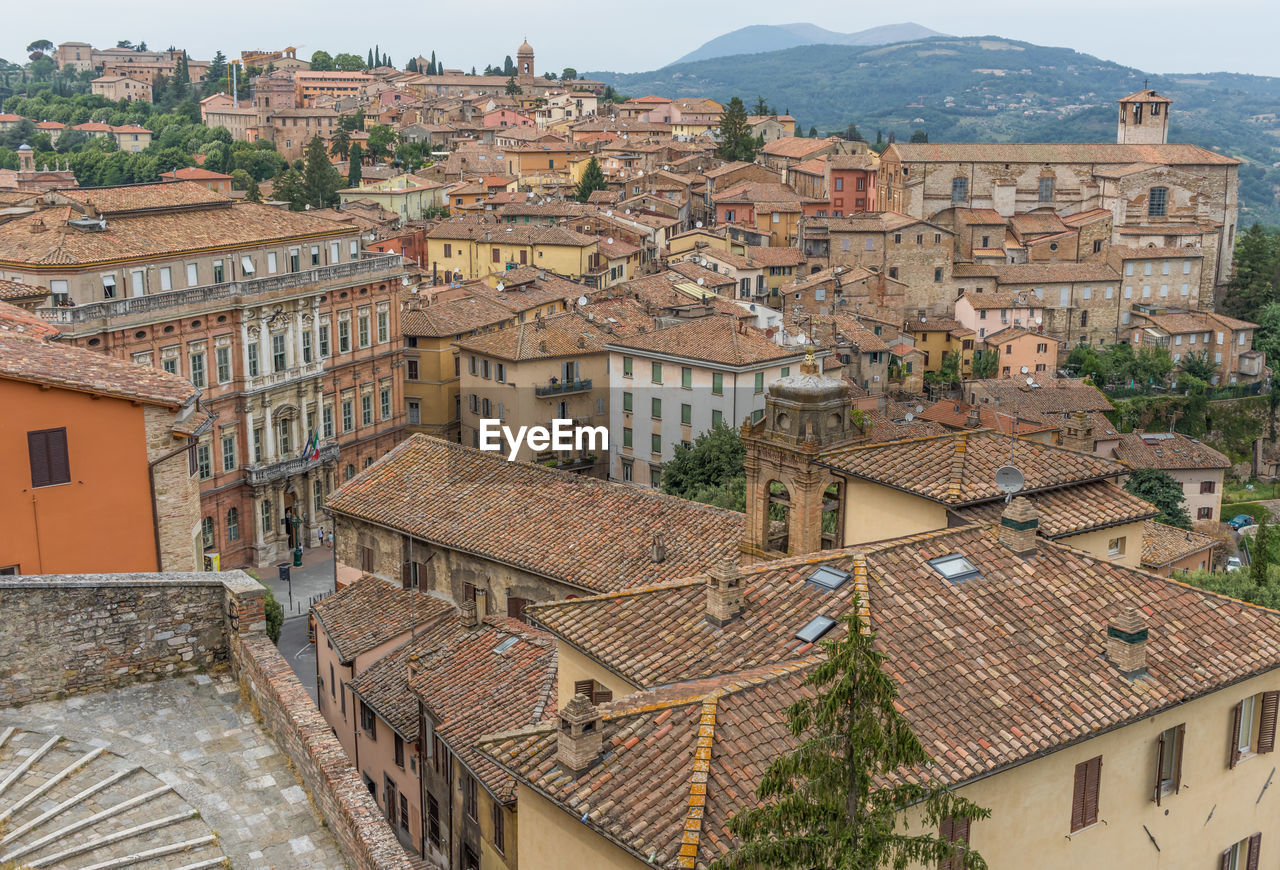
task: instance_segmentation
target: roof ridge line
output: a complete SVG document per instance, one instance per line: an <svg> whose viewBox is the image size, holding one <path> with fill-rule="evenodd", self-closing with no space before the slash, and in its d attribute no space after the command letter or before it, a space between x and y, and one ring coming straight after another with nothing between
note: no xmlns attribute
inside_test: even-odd
<svg viewBox="0 0 1280 870"><path fill-rule="evenodd" d="M725 693L716 689L704 698L693 762L689 777L689 792L684 823L682 840L677 861L677 868L696 868L705 809L711 757L714 741L719 699Z"/></svg>

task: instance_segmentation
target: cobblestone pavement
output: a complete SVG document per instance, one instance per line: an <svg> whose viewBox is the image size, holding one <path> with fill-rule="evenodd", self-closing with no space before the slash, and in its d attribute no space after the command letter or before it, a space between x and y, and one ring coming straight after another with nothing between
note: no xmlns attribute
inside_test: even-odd
<svg viewBox="0 0 1280 870"><path fill-rule="evenodd" d="M0 731L7 726L63 737L91 747L104 747L168 785L199 812L236 870L339 870L349 867L336 842L321 823L285 756L256 722L229 673L183 677L91 695L0 710Z"/></svg>
<svg viewBox="0 0 1280 870"><path fill-rule="evenodd" d="M304 550L302 567L290 567L291 582L287 584L279 579L277 563L256 571L262 582L269 587L284 609L286 619L307 614L313 599L334 591L334 568L333 551L323 547L315 547ZM290 602L290 585L292 597Z"/></svg>

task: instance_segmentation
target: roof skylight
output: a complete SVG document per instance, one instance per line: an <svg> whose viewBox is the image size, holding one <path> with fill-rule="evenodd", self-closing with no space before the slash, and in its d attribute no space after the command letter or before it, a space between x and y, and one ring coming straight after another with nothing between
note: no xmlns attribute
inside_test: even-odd
<svg viewBox="0 0 1280 870"><path fill-rule="evenodd" d="M822 566L817 569L807 578L807 582L811 583L829 591L833 591L841 587L851 576L848 572L829 566Z"/></svg>
<svg viewBox="0 0 1280 870"><path fill-rule="evenodd" d="M930 560L929 565L946 579L952 582L960 583L978 576L979 571L963 554L952 554Z"/></svg>
<svg viewBox="0 0 1280 870"><path fill-rule="evenodd" d="M504 653L518 643L519 639L517 636L511 636L500 642L492 651L496 653Z"/></svg>
<svg viewBox="0 0 1280 870"><path fill-rule="evenodd" d="M835 626L836 620L826 616L816 616L796 633L796 638L806 643L812 643L818 640Z"/></svg>

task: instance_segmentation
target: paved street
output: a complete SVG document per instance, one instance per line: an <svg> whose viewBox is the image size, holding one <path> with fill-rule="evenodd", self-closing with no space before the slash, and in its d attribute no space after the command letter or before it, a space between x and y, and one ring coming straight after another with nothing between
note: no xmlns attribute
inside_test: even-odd
<svg viewBox="0 0 1280 870"><path fill-rule="evenodd" d="M316 701L316 656L314 646L308 641L307 620L305 616L285 619L278 644L278 649L292 667L301 682L308 690L313 700Z"/></svg>
<svg viewBox="0 0 1280 870"><path fill-rule="evenodd" d="M302 567L291 567L289 584L280 580L278 569L274 564L257 572L262 582L269 587L286 612L278 647L314 700L316 696L316 667L314 646L308 642L307 614L312 603L334 590L334 568L333 551L323 547L304 549Z"/></svg>

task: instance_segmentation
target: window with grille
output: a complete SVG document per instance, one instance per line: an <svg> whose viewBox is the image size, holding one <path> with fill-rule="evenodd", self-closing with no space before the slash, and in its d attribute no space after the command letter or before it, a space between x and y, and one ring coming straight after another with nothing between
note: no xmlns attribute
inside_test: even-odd
<svg viewBox="0 0 1280 870"><path fill-rule="evenodd" d="M953 203L965 202L968 198L968 179L961 177L952 179L952 199Z"/></svg>
<svg viewBox="0 0 1280 870"><path fill-rule="evenodd" d="M1148 215L1152 217L1160 217L1167 216L1167 203L1168 189L1165 187L1152 187L1149 192Z"/></svg>
<svg viewBox="0 0 1280 870"><path fill-rule="evenodd" d="M239 526L238 509L234 507L227 509L226 516L226 534L228 542L239 540Z"/></svg>

